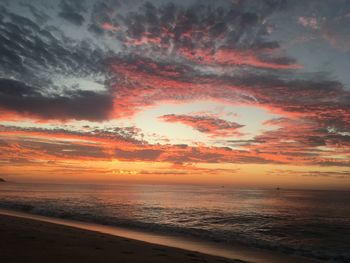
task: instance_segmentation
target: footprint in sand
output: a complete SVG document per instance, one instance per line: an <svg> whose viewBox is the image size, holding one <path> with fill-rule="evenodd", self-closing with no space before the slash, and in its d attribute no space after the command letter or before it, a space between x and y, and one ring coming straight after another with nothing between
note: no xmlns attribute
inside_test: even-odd
<svg viewBox="0 0 350 263"><path fill-rule="evenodd" d="M157 248L153 248L153 250L158 251L165 252L166 250L167 249Z"/></svg>
<svg viewBox="0 0 350 263"><path fill-rule="evenodd" d="M187 253L186 255L190 257L192 257L197 258L198 256L196 254L192 253Z"/></svg>
<svg viewBox="0 0 350 263"><path fill-rule="evenodd" d="M155 255L160 256L164 257L169 255L163 253L159 253Z"/></svg>

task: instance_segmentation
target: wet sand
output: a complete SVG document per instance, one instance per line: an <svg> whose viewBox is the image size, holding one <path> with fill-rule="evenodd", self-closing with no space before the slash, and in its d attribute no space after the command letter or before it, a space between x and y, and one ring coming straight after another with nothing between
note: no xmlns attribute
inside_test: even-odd
<svg viewBox="0 0 350 263"><path fill-rule="evenodd" d="M175 239L129 230L121 230L117 228L73 221L51 218L4 210L0 210L0 262L73 262L77 263L82 262L153 262L217 262L257 262L270 263L284 262L292 263L309 261L277 254L260 251L246 250L242 248L221 251L207 244L190 241Z"/></svg>
<svg viewBox="0 0 350 263"><path fill-rule="evenodd" d="M215 263L224 262L241 262L179 249L156 245L140 241L98 233L50 223L15 217L0 215L0 262L8 263L13 262L33 262L37 263L42 262L87 262L102 262L106 263L111 262L156 262L211 262Z"/></svg>

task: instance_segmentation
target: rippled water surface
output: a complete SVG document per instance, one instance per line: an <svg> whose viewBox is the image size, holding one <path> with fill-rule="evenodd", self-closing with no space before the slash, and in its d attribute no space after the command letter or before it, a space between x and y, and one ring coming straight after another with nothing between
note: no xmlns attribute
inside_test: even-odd
<svg viewBox="0 0 350 263"><path fill-rule="evenodd" d="M294 190L246 190L223 187L151 185L97 185L29 184L7 183L0 185L0 207L24 211L31 213L98 223L136 228L181 235L188 235L208 240L232 244L239 242L249 246L277 250L287 254L294 254L327 262L350 262L350 192Z"/></svg>

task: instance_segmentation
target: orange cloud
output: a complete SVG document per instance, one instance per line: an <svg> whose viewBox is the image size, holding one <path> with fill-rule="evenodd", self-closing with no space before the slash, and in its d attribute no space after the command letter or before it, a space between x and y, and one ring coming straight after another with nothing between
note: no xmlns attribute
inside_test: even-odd
<svg viewBox="0 0 350 263"><path fill-rule="evenodd" d="M243 134L236 130L245 126L234 122L226 121L222 119L205 116L200 116L180 115L171 114L165 115L160 117L160 119L168 122L178 122L189 126L200 132L205 133L212 137L227 137L240 136Z"/></svg>
<svg viewBox="0 0 350 263"><path fill-rule="evenodd" d="M253 50L244 51L240 51L232 49L220 49L216 51L208 50L200 50L202 49L192 50L183 49L179 52L188 59L194 61L198 63L214 65L234 66L235 65L239 66L242 65L260 68L274 69L278 69L283 70L288 69L293 70L302 68L302 66L284 58L264 58L266 59L259 58L257 54L255 54Z"/></svg>

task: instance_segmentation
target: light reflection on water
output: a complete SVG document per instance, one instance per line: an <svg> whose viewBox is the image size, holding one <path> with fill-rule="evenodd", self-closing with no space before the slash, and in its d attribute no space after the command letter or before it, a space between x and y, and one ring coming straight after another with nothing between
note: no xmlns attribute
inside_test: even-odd
<svg viewBox="0 0 350 263"><path fill-rule="evenodd" d="M293 190L236 189L225 187L146 185L68 185L38 184L20 184L9 183L0 185L0 207L21 210L31 213L112 225L124 226L162 232L175 233L194 236L207 240L229 243L240 242L250 246L261 247L281 251L288 254L297 254L326 261L332 259L337 262L345 262L350 261L350 192Z"/></svg>

